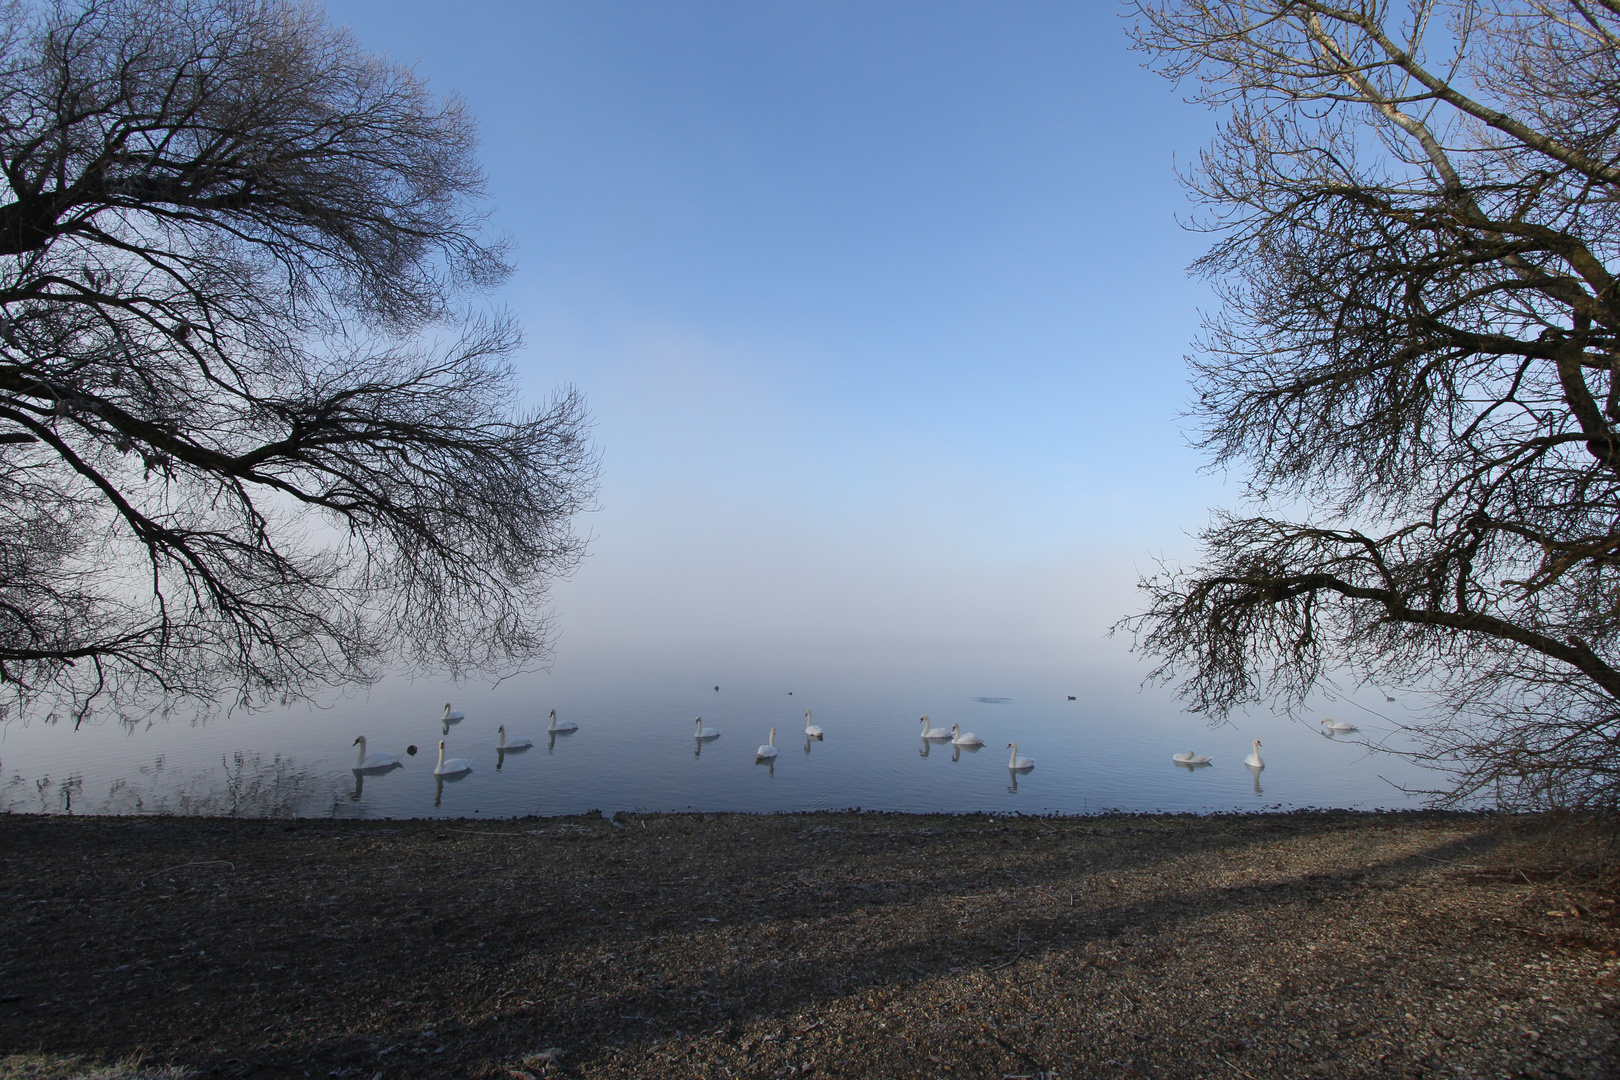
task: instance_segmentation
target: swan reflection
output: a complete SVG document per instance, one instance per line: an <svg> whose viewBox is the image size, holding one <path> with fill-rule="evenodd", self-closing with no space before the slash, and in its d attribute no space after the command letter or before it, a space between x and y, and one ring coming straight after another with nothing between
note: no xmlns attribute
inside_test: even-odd
<svg viewBox="0 0 1620 1080"><path fill-rule="evenodd" d="M434 807L440 807L445 783L458 783L471 775L470 770L452 774L435 774L435 792Z"/></svg>
<svg viewBox="0 0 1620 1080"><path fill-rule="evenodd" d="M1189 761L1175 760L1174 763L1177 768L1185 770L1190 773L1194 773L1198 771L1212 767L1212 762L1207 759L1200 761Z"/></svg>
<svg viewBox="0 0 1620 1080"><path fill-rule="evenodd" d="M755 765L763 765L767 767L769 776L774 777L775 756L768 756L766 757L756 757Z"/></svg>
<svg viewBox="0 0 1620 1080"><path fill-rule="evenodd" d="M926 758L929 756L931 748L931 743L925 740L924 740L921 745L919 753L921 758Z"/></svg>
<svg viewBox="0 0 1620 1080"><path fill-rule="evenodd" d="M804 754L807 756L811 755L812 746L816 739L807 735L805 739L803 750Z"/></svg>
<svg viewBox="0 0 1620 1080"><path fill-rule="evenodd" d="M1010 782L1007 789L1009 793L1016 794L1018 790L1019 771L1014 769L1009 769L1009 774Z"/></svg>
<svg viewBox="0 0 1620 1080"><path fill-rule="evenodd" d="M517 746L510 745L503 747L497 747L497 758L496 771L500 771L507 755L519 755L527 752L531 747L528 745Z"/></svg>
<svg viewBox="0 0 1620 1080"><path fill-rule="evenodd" d="M1246 767L1251 774L1253 779L1253 791L1256 795L1264 793L1260 783L1261 772L1263 771L1263 766L1258 766L1246 765Z"/></svg>

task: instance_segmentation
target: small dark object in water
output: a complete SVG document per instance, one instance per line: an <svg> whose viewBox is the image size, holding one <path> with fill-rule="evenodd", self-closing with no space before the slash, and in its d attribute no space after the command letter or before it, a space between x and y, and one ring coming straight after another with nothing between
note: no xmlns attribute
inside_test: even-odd
<svg viewBox="0 0 1620 1080"><path fill-rule="evenodd" d="M787 695L792 697L793 693L793 692L788 690Z"/></svg>
<svg viewBox="0 0 1620 1080"><path fill-rule="evenodd" d="M1077 700L1075 695L1068 695L1066 700L1073 701Z"/></svg>
<svg viewBox="0 0 1620 1080"><path fill-rule="evenodd" d="M417 746L413 744L408 746L406 751L408 755L415 756L417 752Z"/></svg>
<svg viewBox="0 0 1620 1080"><path fill-rule="evenodd" d="M1391 704L1397 700L1393 697L1386 695L1385 700Z"/></svg>
<svg viewBox="0 0 1620 1080"><path fill-rule="evenodd" d="M717 685L713 688L715 692L718 692L721 688Z"/></svg>

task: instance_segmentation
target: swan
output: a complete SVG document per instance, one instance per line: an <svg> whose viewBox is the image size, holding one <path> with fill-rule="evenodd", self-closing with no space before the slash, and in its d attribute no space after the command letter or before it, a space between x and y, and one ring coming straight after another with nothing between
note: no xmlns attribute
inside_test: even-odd
<svg viewBox="0 0 1620 1080"><path fill-rule="evenodd" d="M1334 733L1347 732L1353 732L1358 730L1357 726L1353 724L1337 721L1330 719L1324 719L1319 722L1327 726L1327 730Z"/></svg>
<svg viewBox="0 0 1620 1080"><path fill-rule="evenodd" d="M459 711L453 711L449 702L444 705L444 711L441 720L446 723L452 723L461 721L465 718L463 713Z"/></svg>
<svg viewBox="0 0 1620 1080"><path fill-rule="evenodd" d="M711 739L719 737L721 733L718 729L703 727L701 717L697 717L695 722L696 726L695 738L702 740L707 739Z"/></svg>
<svg viewBox="0 0 1620 1080"><path fill-rule="evenodd" d="M526 749L534 745L531 739L523 738L507 739L504 724L498 727L498 735L497 750L509 750Z"/></svg>
<svg viewBox="0 0 1620 1080"><path fill-rule="evenodd" d="M571 733L578 730L578 725L572 722L565 722L560 724L557 722L555 709L550 711L550 723L548 728L548 732L557 733Z"/></svg>
<svg viewBox="0 0 1620 1080"><path fill-rule="evenodd" d="M921 737L925 739L947 739L951 737L950 731L942 728L932 728L928 726L930 722L928 716L924 715L919 719L923 727Z"/></svg>
<svg viewBox="0 0 1620 1080"><path fill-rule="evenodd" d="M1012 752L1009 762L1009 769L1016 771L1027 771L1035 767L1033 759L1018 756L1016 743L1009 743L1008 746Z"/></svg>
<svg viewBox="0 0 1620 1080"><path fill-rule="evenodd" d="M1211 758L1207 756L1197 754L1192 751L1182 754L1175 754L1172 758L1173 762L1184 765L1204 765L1211 763Z"/></svg>
<svg viewBox="0 0 1620 1080"><path fill-rule="evenodd" d="M1254 740L1252 752L1244 760L1244 764L1251 768L1260 769L1264 768L1264 764L1260 757L1259 751L1262 743L1258 740Z"/></svg>
<svg viewBox="0 0 1620 1080"><path fill-rule="evenodd" d="M778 752L774 745L774 739L776 728L771 729L768 743L759 747L756 753L756 759L774 759Z"/></svg>
<svg viewBox="0 0 1620 1080"><path fill-rule="evenodd" d="M467 772L472 769L472 763L469 759L456 758L445 760L445 744L442 740L439 744L439 753L438 762L434 770L435 776L445 776Z"/></svg>
<svg viewBox="0 0 1620 1080"><path fill-rule="evenodd" d="M805 735L810 738L820 740L824 738L822 727L811 724L812 715L810 710L806 710L805 715L806 720Z"/></svg>
<svg viewBox="0 0 1620 1080"><path fill-rule="evenodd" d="M368 754L365 736L359 736L352 745L360 747L353 770L389 768L402 764L401 759L396 755L382 753Z"/></svg>
<svg viewBox="0 0 1620 1080"><path fill-rule="evenodd" d="M975 747L983 745L983 739L972 732L963 733L958 724L952 724L952 745Z"/></svg>

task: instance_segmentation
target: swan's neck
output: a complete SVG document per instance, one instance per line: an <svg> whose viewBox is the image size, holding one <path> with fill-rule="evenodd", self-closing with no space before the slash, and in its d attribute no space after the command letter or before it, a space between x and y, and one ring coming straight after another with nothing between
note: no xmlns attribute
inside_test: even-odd
<svg viewBox="0 0 1620 1080"><path fill-rule="evenodd" d="M1010 766L1016 764L1017 756L1017 744L1013 743L1011 746L1011 755L1009 761Z"/></svg>
<svg viewBox="0 0 1620 1080"><path fill-rule="evenodd" d="M498 741L497 748L501 748L505 746L506 742L506 738L503 726L498 730Z"/></svg>
<svg viewBox="0 0 1620 1080"><path fill-rule="evenodd" d="M438 754L437 765L442 767L445 759L445 748L442 743L438 750Z"/></svg>
<svg viewBox="0 0 1620 1080"><path fill-rule="evenodd" d="M550 711L550 717L548 730L556 730L557 726L557 722L555 710Z"/></svg>
<svg viewBox="0 0 1620 1080"><path fill-rule="evenodd" d="M364 762L366 755L366 741L363 736L358 739L358 746L357 765Z"/></svg>
<svg viewBox="0 0 1620 1080"><path fill-rule="evenodd" d="M772 728L768 740L768 745L774 746L774 742L775 728Z"/></svg>

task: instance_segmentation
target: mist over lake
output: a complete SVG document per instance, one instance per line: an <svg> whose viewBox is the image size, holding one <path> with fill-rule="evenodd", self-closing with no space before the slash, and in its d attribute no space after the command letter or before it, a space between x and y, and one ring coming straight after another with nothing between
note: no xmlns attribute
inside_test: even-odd
<svg viewBox="0 0 1620 1080"><path fill-rule="evenodd" d="M1370 691L1338 704L1336 714L1360 729L1328 739L1312 724L1255 714L1218 729L1182 712L1169 694L1122 679L1033 671L850 670L802 675L681 673L655 670L594 671L560 662L553 671L518 675L497 685L391 678L364 692L281 709L134 724L9 723L0 730L0 805L11 811L369 817L500 817L622 811L803 811L860 807L867 810L1078 814L1105 810L1210 812L1309 807L1377 808L1419 805L1420 799L1399 789L1433 787L1437 777L1391 755L1370 753L1359 741L1390 738L1394 706ZM923 714L935 725L979 734L985 743L978 751L919 738ZM368 752L399 755L399 768L356 772L355 737L364 735ZM470 759L472 770L437 784L433 769L441 739L449 757ZM1254 739L1262 740L1265 768L1257 773L1241 764ZM511 739L533 740L529 749L497 754L497 726ZM1008 771L1010 741L1036 766L1018 775ZM1191 771L1170 759L1193 749L1213 761ZM757 763L756 752L776 727L775 763ZM547 738L548 712L579 730ZM440 718L447 700L465 717L446 726ZM695 717L721 736L695 740ZM825 737L805 738L806 709Z"/></svg>

